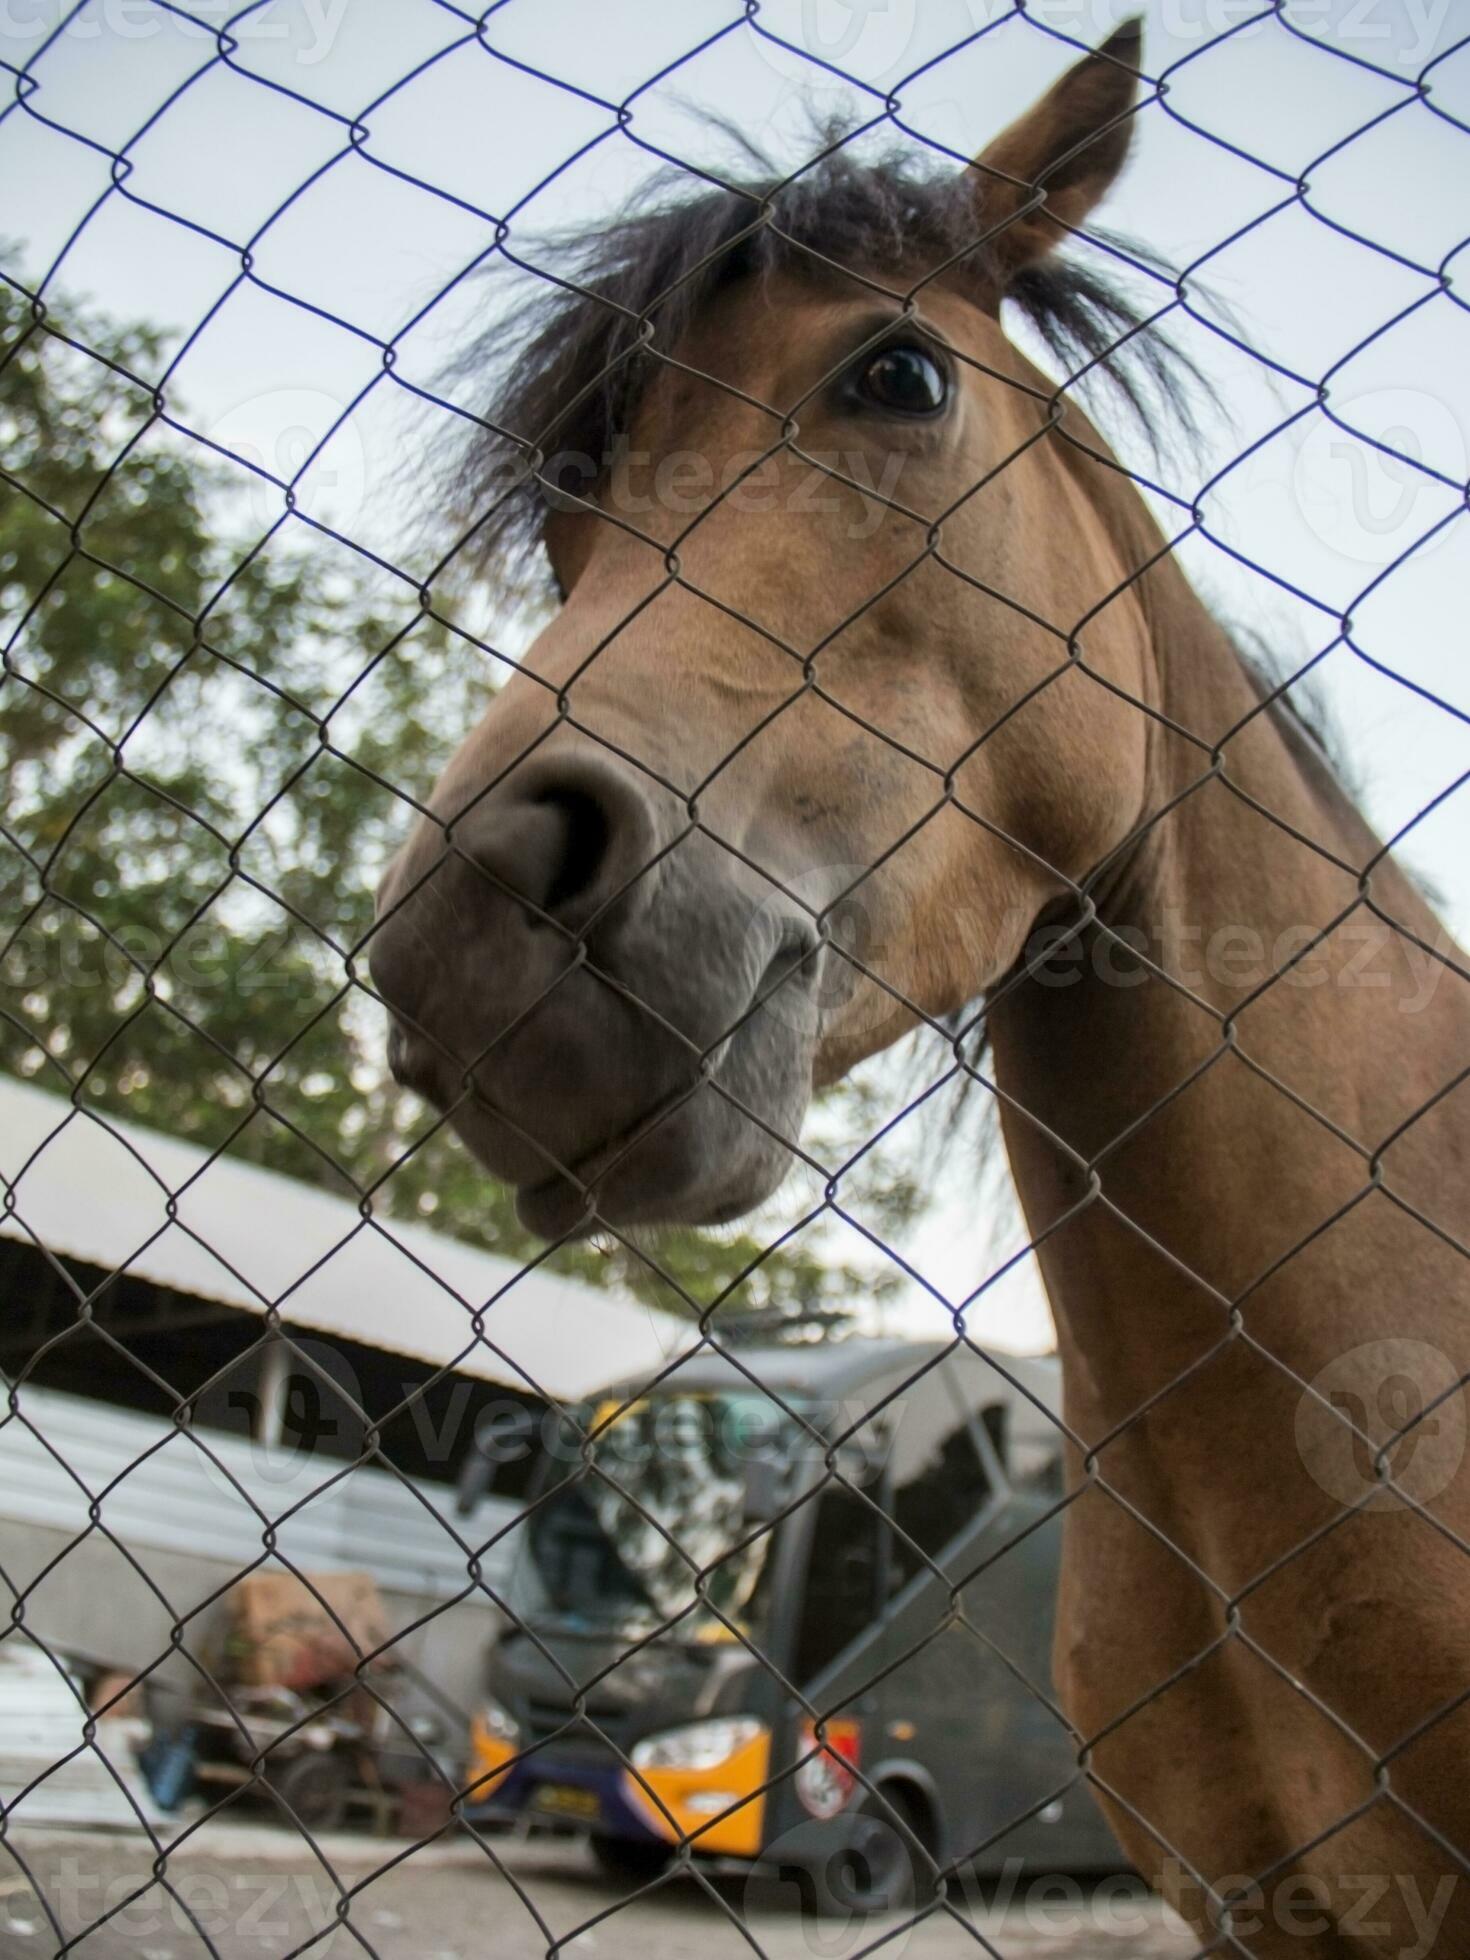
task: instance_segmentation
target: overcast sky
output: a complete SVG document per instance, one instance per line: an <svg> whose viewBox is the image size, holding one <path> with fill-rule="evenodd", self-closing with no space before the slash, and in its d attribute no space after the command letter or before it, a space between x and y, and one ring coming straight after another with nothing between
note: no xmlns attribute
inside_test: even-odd
<svg viewBox="0 0 1470 1960"><path fill-rule="evenodd" d="M194 5L190 22L146 0L102 0L71 14L53 0L0 0L0 60L26 73L0 126L0 230L9 269L122 316L162 323L176 351L237 279L247 240L259 275L292 300L239 284L177 363L169 399L193 426L286 477L382 367L380 343L393 338L399 372L427 383L487 307L483 285L455 281L492 246L496 219L514 209L516 234L593 221L621 204L662 153L718 170L730 157L713 111L790 165L811 149L813 116L873 112L895 90L910 137L970 155L1075 56L1043 28L1092 44L1134 6L1033 0L1025 19L993 0L762 0L760 34L733 0L504 0L477 41L472 19L432 0L277 0L237 20L228 64L213 35L232 9ZM1350 606L1357 650L1338 648L1319 669L1371 820L1394 834L1470 764L1465 608L1470 528L1461 516L1470 445L1470 318L1438 284L1442 266L1470 292L1470 195L1470 48L1470 0L1307 0L1284 9L1297 34L1247 0L1149 0L1145 68L1169 75L1168 104L1144 108L1130 171L1103 219L1188 268L1224 300L1274 371L1181 316L1175 332L1227 396L1231 425L1211 425L1205 461L1175 457L1163 480L1176 496L1201 502L1207 533L1184 546L1186 568L1212 602L1297 662L1327 643ZM379 380L300 485L303 507L389 556L409 551L400 463L410 436L405 392ZM997 1257L957 1157L940 1210L903 1250L951 1300L970 1293ZM1470 929L1470 791L1413 829L1403 854L1435 884L1460 935ZM1006 1344L1045 1344L1047 1317L1035 1278L1025 1267L987 1296L971 1330ZM939 1332L939 1309L917 1297L896 1318ZM1308 407L1324 378L1343 428ZM1424 465L1385 458L1371 438Z"/></svg>

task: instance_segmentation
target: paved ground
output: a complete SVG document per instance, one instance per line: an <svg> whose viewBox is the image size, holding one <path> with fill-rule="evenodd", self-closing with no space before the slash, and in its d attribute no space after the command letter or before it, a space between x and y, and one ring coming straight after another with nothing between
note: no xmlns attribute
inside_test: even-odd
<svg viewBox="0 0 1470 1960"><path fill-rule="evenodd" d="M569 1840L499 1841L500 1873L475 1845L438 1847L373 1876L390 1851L358 1840L332 1840L327 1848L344 1890L298 1845L276 1832L216 1827L167 1863L174 1896L149 1881L151 1854L134 1840L53 1832L20 1845L63 1930L59 1940L29 1881L0 1846L0 1960L50 1960L62 1950L83 1960L193 1960L212 1951L221 1960L282 1960L302 1949L324 1960L543 1960L754 1960L853 1960L877 1943L888 1960L1182 1960L1196 1945L1163 1910L1120 1880L1092 1886L1062 1879L972 1887L960 1910L989 1946L947 1915L910 1928L902 1919L851 1924L807 1921L784 1887L721 1880L716 1900L686 1877L634 1899L596 1873L584 1848ZM208 1940L190 1926L191 1911ZM347 1923L338 1915L346 1892Z"/></svg>

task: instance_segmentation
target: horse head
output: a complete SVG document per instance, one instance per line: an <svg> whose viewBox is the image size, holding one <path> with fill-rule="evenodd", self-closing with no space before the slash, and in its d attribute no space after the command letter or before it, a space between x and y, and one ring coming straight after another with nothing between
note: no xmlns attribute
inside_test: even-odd
<svg viewBox="0 0 1470 1960"><path fill-rule="evenodd" d="M1080 63L966 169L935 177L894 161L859 165L840 146L787 182L721 190L630 221L600 239L583 280L559 294L489 420L535 442L528 480L497 492L547 555L562 603L450 763L382 886L371 968L394 1017L394 1071L444 1110L486 1167L516 1187L523 1222L550 1237L609 1223L725 1221L769 1195L789 1169L810 1095L919 1022L953 1013L1007 973L1046 909L1068 898L1129 833L1143 803L1149 634L1124 551L1087 490L1098 438L1002 330L1005 299L1087 320L1097 290L1057 271L1056 249L1111 186L1127 154L1140 36L1131 24Z"/></svg>

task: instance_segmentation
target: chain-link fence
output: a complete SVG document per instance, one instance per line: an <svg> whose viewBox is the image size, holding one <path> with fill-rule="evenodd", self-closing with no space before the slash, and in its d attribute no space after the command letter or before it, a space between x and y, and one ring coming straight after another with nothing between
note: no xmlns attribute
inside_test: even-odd
<svg viewBox="0 0 1470 1960"><path fill-rule="evenodd" d="M200 6L93 0L5 17L1 605L4 627L3 1371L0 1429L0 1945L7 1954L685 1952L1461 1954L1467 1946L1466 1141L1463 832L1464 193L1470 54L1458 7L1164 7L1139 25L1063 6L799 5ZM1321 703L1366 771L1350 791Z"/></svg>

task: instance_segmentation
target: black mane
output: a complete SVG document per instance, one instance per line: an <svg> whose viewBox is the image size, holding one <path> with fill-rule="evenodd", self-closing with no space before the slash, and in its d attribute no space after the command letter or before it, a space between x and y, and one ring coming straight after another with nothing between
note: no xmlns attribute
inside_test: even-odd
<svg viewBox="0 0 1470 1960"><path fill-rule="evenodd" d="M836 140L814 165L787 179L772 173L679 197L680 172L659 175L622 218L589 234L543 241L525 258L506 244L499 256L537 280L531 296L482 335L453 365L454 379L477 397L475 432L460 450L454 485L454 514L476 562L494 560L503 577L532 570L559 458L578 458L577 490L587 491L586 462L601 460L629 425L661 355L671 353L691 322L718 291L737 281L788 268L899 294L942 265L947 279L993 295L1001 283L985 235L982 195L975 172L940 171L910 151L859 162ZM1161 423L1192 428L1187 393L1200 379L1135 302L1095 265L1055 253L1011 281L1006 294L1065 371L1108 383L1155 443ZM1116 248L1125 261L1157 273L1152 255L1133 244Z"/></svg>

